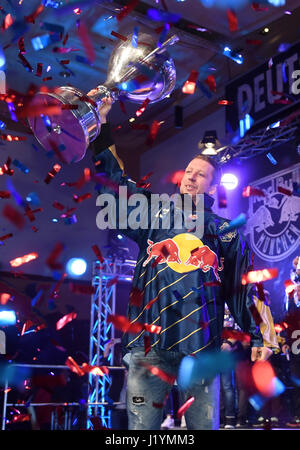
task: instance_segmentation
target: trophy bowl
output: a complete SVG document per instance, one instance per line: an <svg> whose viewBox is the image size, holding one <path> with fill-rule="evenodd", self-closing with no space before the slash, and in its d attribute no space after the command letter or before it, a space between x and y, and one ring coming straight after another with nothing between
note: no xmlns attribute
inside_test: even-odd
<svg viewBox="0 0 300 450"><path fill-rule="evenodd" d="M54 152L63 163L70 163L77 162L83 159L89 145L99 135L101 128L101 118L98 110L101 105L103 98L109 96L115 101L121 98L141 105L147 98L150 104L160 101L173 91L176 81L176 71L174 63L165 49L179 40L176 34L158 45L157 38L147 33L140 32L138 38L138 45L133 46L133 34L126 35L126 41L120 41L114 49L108 63L107 78L105 82L92 89L88 89L87 94L73 86L64 86L56 88L51 92L39 92L35 94L30 103L30 107L37 112L27 119L35 137L47 152Z"/></svg>

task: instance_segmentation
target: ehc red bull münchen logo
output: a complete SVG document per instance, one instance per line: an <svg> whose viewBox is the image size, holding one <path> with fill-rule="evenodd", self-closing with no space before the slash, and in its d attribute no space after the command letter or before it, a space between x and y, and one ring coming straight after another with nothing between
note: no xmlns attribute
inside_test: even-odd
<svg viewBox="0 0 300 450"><path fill-rule="evenodd" d="M199 269L205 272L212 270L219 282L220 278L218 272L223 270L223 258L220 259L220 266L216 253L214 252L197 237L190 233L182 233L170 238L156 242L154 242L148 239L148 246L147 250L148 256L142 266L146 266L149 262L157 264L161 264L165 263L173 270L180 273L183 273Z"/></svg>
<svg viewBox="0 0 300 450"><path fill-rule="evenodd" d="M264 193L264 196L257 196L249 197L249 203L248 218L245 230L245 235L249 234L251 247L257 255L264 260L275 261L283 260L299 248L300 242L300 196L295 194L289 195L281 191L293 192L293 183L299 184L300 180L300 163L286 170L278 172L255 182L251 186L258 189Z"/></svg>

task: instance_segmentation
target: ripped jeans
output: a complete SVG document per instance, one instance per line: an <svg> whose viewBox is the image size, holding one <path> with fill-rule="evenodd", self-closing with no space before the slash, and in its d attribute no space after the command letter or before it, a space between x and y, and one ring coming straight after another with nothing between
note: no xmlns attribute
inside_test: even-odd
<svg viewBox="0 0 300 450"><path fill-rule="evenodd" d="M144 348L135 348L130 352L127 392L127 403L128 425L129 430L160 430L161 425L163 418L164 405L167 397L171 391L172 385L163 380L158 376L152 374L147 368L142 365L144 363L157 367L166 373L176 377L183 355L177 352L152 349L145 357L145 352ZM190 397L196 398L185 413L185 417L187 429L192 430L215 430L219 428L219 396L220 384L219 375L212 380L208 381L202 379L193 384L193 386L184 391L179 390L181 406Z"/></svg>

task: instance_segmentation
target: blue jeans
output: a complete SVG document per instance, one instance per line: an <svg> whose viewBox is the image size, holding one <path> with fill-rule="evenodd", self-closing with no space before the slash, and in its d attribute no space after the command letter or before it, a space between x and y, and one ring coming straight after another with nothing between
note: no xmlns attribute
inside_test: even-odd
<svg viewBox="0 0 300 450"><path fill-rule="evenodd" d="M223 393L223 400L224 406L225 418L235 418L235 387L233 379L233 372L229 371L231 372L222 373L221 376L221 386Z"/></svg>
<svg viewBox="0 0 300 450"><path fill-rule="evenodd" d="M161 424L163 420L163 405L166 400L166 396L169 395L172 385L153 374L147 368L142 365L143 362L156 367L173 376L177 376L181 360L184 356L176 352L153 349L145 356L144 348L134 348L130 354L127 390L127 404L128 426L129 430L160 430ZM191 387L184 391L179 390L181 405L192 395L195 399L185 414L187 429L192 430L214 430L219 428L219 386L220 388L219 375L214 380L199 380Z"/></svg>

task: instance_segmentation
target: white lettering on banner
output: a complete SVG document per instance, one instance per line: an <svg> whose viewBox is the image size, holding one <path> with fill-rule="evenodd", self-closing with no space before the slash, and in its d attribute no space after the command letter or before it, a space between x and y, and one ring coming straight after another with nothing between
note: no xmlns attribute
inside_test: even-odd
<svg viewBox="0 0 300 450"><path fill-rule="evenodd" d="M277 92L297 95L300 94L300 70L295 70L296 63L299 62L299 53L294 53L282 62L275 64L271 67L255 76L252 82L242 84L237 89L237 95L238 119L244 118L246 114L258 113L264 110L268 105L272 105L275 101L280 99L282 96L274 92Z"/></svg>

